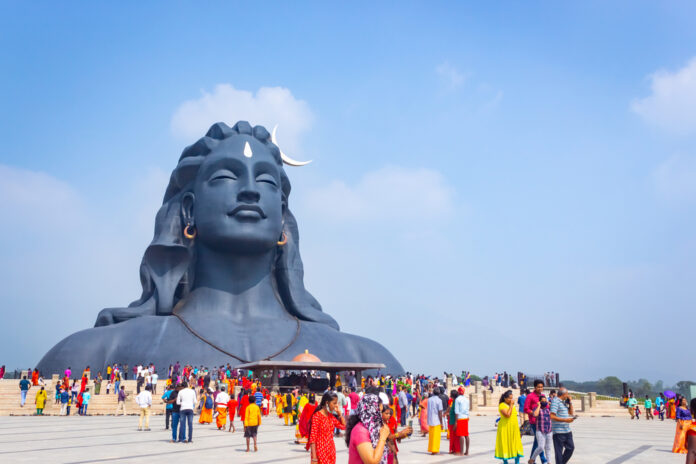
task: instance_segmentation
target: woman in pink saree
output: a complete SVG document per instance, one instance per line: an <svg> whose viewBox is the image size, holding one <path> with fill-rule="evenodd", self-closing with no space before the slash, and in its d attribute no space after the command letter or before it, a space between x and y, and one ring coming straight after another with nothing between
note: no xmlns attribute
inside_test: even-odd
<svg viewBox="0 0 696 464"><path fill-rule="evenodd" d="M420 411L419 415L420 429L423 437L428 434L429 430L427 419L427 401L428 397L427 393L424 393L420 405Z"/></svg>

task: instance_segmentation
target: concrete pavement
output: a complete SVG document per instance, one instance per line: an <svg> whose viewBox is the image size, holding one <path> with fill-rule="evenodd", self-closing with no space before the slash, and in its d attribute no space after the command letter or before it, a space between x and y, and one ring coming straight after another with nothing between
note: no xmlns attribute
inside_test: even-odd
<svg viewBox="0 0 696 464"><path fill-rule="evenodd" d="M271 463L309 463L309 455L302 446L294 444L294 428L285 426L275 417L265 418L259 430L259 452L245 453L246 448L239 421L235 421L237 433L220 432L212 425L204 426L194 423L193 444L169 444L170 432L164 430L164 416L152 416L150 432L137 432L137 416L81 416L59 417L53 416L35 417L24 416L20 417L0 417L0 463L41 462L80 464L103 463L167 463L178 462L182 459L204 459L208 462ZM676 424L672 421L631 421L628 417L618 418L579 418L573 427L576 450L571 464L640 464L683 464L685 457L670 453ZM457 457L447 454L448 443L443 434L441 454L433 457L426 453L427 439L418 436L418 425L412 438L401 441L399 457L400 463L498 463L493 457L495 439L494 416L473 416L470 424L471 448L469 457ZM342 439L336 439L338 463L347 463L347 449ZM531 449L531 437L523 437L525 456Z"/></svg>

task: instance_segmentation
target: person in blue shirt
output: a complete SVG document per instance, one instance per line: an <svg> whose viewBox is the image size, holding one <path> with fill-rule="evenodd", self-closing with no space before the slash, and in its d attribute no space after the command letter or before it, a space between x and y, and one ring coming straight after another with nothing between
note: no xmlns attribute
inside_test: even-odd
<svg viewBox="0 0 696 464"><path fill-rule="evenodd" d="M81 415L87 415L87 410L91 396L90 391L89 393L89 388L86 388L84 392L82 394L82 410Z"/></svg>
<svg viewBox="0 0 696 464"><path fill-rule="evenodd" d="M22 380L19 383L20 392L21 396L20 401L20 406L23 407L26 401L26 398L29 388L30 390L31 384L27 379L27 376L24 376Z"/></svg>
<svg viewBox="0 0 696 464"><path fill-rule="evenodd" d="M575 448L570 424L575 421L574 409L569 395L567 389L562 387L558 392L558 396L552 400L550 410L550 416L552 423L552 433L555 455L555 462L559 464L564 464L568 462L573 454Z"/></svg>
<svg viewBox="0 0 696 464"><path fill-rule="evenodd" d="M63 389L61 392L60 398L61 406L61 410L60 414L63 415L68 415L68 405L70 398L70 393L67 389Z"/></svg>
<svg viewBox="0 0 696 464"><path fill-rule="evenodd" d="M660 393L660 395L656 397L655 401L655 405L659 415L661 421L664 421L665 411L665 401L663 395L663 393Z"/></svg>
<svg viewBox="0 0 696 464"><path fill-rule="evenodd" d="M168 403L169 399L173 390L173 384L170 384L164 393L161 398L166 405L165 414L166 412L165 421L165 430L169 430L170 418L172 417L173 405L174 404Z"/></svg>
<svg viewBox="0 0 696 464"><path fill-rule="evenodd" d="M520 421L521 421L520 426L523 425L526 419L526 415L524 411L524 407L527 396L528 391L525 389L520 391L522 392L521 393L517 400L518 404L518 408Z"/></svg>

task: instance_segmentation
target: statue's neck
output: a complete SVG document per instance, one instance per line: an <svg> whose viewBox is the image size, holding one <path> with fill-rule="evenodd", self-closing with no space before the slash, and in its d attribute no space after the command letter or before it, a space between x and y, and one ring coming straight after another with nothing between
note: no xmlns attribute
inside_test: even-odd
<svg viewBox="0 0 696 464"><path fill-rule="evenodd" d="M188 320L204 316L208 318L212 316L238 323L247 322L251 319L263 319L281 317L290 317L279 300L273 284L272 265L275 259L274 249L262 254L242 255L211 250L203 246L198 246L196 259L194 283L185 303L177 313Z"/></svg>
<svg viewBox="0 0 696 464"><path fill-rule="evenodd" d="M223 291L235 295L240 295L259 286L259 284L266 282L270 288L272 266L275 256L274 249L261 254L243 255L235 253L228 253L212 250L203 245L198 245L195 268L195 280L192 289L201 288L208 288Z"/></svg>

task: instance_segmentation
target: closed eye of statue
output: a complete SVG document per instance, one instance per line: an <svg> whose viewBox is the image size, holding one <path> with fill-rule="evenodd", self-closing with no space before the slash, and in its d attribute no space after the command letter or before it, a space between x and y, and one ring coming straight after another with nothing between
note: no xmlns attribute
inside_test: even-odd
<svg viewBox="0 0 696 464"><path fill-rule="evenodd" d="M264 173L259 175L256 178L256 182L260 182L267 183L275 187L279 186L276 180L271 174Z"/></svg>
<svg viewBox="0 0 696 464"><path fill-rule="evenodd" d="M231 171L222 169L224 170L219 170L214 172L210 177L210 181L212 182L216 181L229 180L237 180L237 176Z"/></svg>

